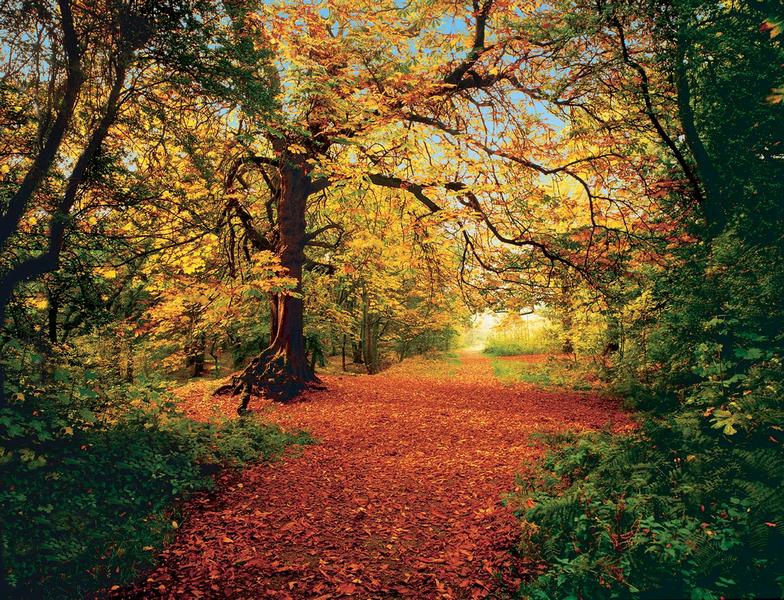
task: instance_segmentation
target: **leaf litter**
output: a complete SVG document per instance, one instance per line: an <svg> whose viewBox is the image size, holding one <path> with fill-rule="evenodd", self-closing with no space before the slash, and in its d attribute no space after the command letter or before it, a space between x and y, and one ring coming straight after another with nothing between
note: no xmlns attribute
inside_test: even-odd
<svg viewBox="0 0 784 600"><path fill-rule="evenodd" d="M281 406L257 398L252 408L285 427L308 430L319 442L271 464L258 464L239 473L222 473L215 491L187 502L175 541L162 552L160 565L137 585L110 593L114 597L141 598L428 598L461 599L499 597L536 571L538 565L510 554L519 539L519 525L510 508L503 506L501 497L515 486L515 476L541 458L547 447L529 438L532 433L553 433L609 427L619 432L635 425L614 399L591 393L543 389L528 385L503 386L493 376L487 357L465 353L458 364L426 360L410 361L375 376L324 375L327 390L308 392L300 402ZM183 401L184 409L195 417L206 417L217 402L197 386L191 385ZM233 403L225 400L218 408L231 415Z"/></svg>

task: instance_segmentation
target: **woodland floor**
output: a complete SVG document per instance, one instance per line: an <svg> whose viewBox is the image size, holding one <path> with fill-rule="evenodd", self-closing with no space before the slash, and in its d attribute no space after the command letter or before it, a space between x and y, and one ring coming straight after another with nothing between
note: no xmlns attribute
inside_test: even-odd
<svg viewBox="0 0 784 600"><path fill-rule="evenodd" d="M230 598L399 598L457 598L502 597L537 566L511 557L519 527L510 509L501 504L502 495L515 487L515 476L541 457L546 448L530 434L610 427L618 431L632 427L631 420L613 400L594 393L539 388L529 384L505 385L496 380L487 357L465 352L457 360L410 360L376 376L324 375L327 391L310 392L301 402L282 406L256 400L251 407L287 428L305 428L318 442L269 465L263 464L221 478L216 491L191 500L175 542L163 552L160 565L140 586L119 592L125 597ZM203 384L184 387L183 400L187 412L202 417L216 406ZM233 414L233 401L218 408Z"/></svg>

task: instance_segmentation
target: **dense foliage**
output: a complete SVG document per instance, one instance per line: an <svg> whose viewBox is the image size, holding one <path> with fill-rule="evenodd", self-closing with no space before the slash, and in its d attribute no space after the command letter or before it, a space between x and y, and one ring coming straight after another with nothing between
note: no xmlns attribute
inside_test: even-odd
<svg viewBox="0 0 784 600"><path fill-rule="evenodd" d="M782 62L781 44L768 34L781 23L763 4L674 2L669 15L656 15L655 29L665 51L671 34L679 38L670 61L687 52L695 130L704 142L709 169L705 189L721 207L718 222L686 225L700 240L674 249L667 269L643 268L637 285L623 288L624 301L608 308L608 338L616 340L620 350L609 373L618 388L643 414L639 431L630 436L589 435L561 448L523 486L530 503L520 509L524 531L521 552L532 552L550 565L547 571L520 590L523 596L664 598L777 597L784 595L782 522L784 518L781 422L784 415L784 306L780 292L784 283L784 246L782 240L781 111L778 96L770 96L780 74L773 66Z"/></svg>
<svg viewBox="0 0 784 600"><path fill-rule="evenodd" d="M180 519L175 501L211 486L215 474L224 467L238 467L252 461L274 458L287 444L307 442L307 438L251 418L225 423L196 422L183 416L162 386L150 383L120 384L111 381L111 373L89 369L71 360L71 367L56 367L46 380L29 377L43 357L28 353L27 375L19 377L20 384L9 386L12 402L0 411L3 439L2 453L3 487L0 491L0 513L3 519L2 541L7 557L5 566L13 593L22 597L76 597L104 586L130 580L154 562L155 553L177 528ZM8 350L15 356L19 347Z"/></svg>
<svg viewBox="0 0 784 600"><path fill-rule="evenodd" d="M209 472L277 453L284 444L302 439L250 419L229 423L195 423L178 414L172 388L188 378L229 375L215 391L233 396L243 414L260 393L285 402L315 383L322 367L374 374L412 354L452 350L471 314L493 309L507 314L486 347L502 381L586 388L602 376L642 412L640 431L628 437L590 436L560 448L527 483L521 510L524 553L537 555L550 568L523 586L520 594L544 597L773 595L781 592L781 484L784 287L784 92L781 5L775 0L524 0L412 0L230 0L23 0L0 4L0 406L1 594L79 594L138 572L170 530L176 499L209 485ZM561 354L557 363L512 365L501 355ZM545 314L547 326L520 318L533 312ZM582 363L592 363L597 375L588 383Z"/></svg>

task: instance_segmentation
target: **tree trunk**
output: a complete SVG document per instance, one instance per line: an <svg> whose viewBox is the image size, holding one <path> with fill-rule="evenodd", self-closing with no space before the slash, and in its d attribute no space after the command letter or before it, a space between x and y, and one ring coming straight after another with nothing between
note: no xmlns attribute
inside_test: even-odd
<svg viewBox="0 0 784 600"><path fill-rule="evenodd" d="M291 400L303 390L309 382L318 381L306 359L303 331L302 275L304 260L306 203L312 188L310 178L302 165L286 163L280 168L280 188L278 196L278 242L276 250L284 275L295 280L294 294L280 293L271 295L271 344L257 356L231 384L219 388L216 393L227 391L243 396L238 410L241 414L246 411L252 394L260 393L279 401Z"/></svg>
<svg viewBox="0 0 784 600"><path fill-rule="evenodd" d="M48 337L51 346L55 346L58 342L58 324L59 302L50 294L48 301L48 312L47 316L48 322Z"/></svg>
<svg viewBox="0 0 784 600"><path fill-rule="evenodd" d="M376 374L379 370L378 351L377 347L378 337L378 319L371 316L370 312L369 301L367 293L363 289L362 302L362 348L364 361L368 374Z"/></svg>
<svg viewBox="0 0 784 600"><path fill-rule="evenodd" d="M192 377L201 377L205 371L205 362L206 343L205 336L203 333L198 335L192 343L191 354L189 358L192 368Z"/></svg>
<svg viewBox="0 0 784 600"><path fill-rule="evenodd" d="M678 114L683 130L685 139L697 166L699 178L703 185L705 193L702 208L709 231L715 235L721 232L726 225L727 219L721 196L720 176L715 167L713 162L706 149L697 129L693 110L691 104L691 91L689 85L687 70L687 43L683 25L678 30L676 42L675 79L677 95Z"/></svg>
<svg viewBox="0 0 784 600"><path fill-rule="evenodd" d="M127 354L125 376L125 381L128 383L133 383L135 375L134 362L133 342L129 341L127 348Z"/></svg>
<svg viewBox="0 0 784 600"><path fill-rule="evenodd" d="M362 347L361 335L360 340L356 341L352 341L352 362L355 364L363 364Z"/></svg>
<svg viewBox="0 0 784 600"><path fill-rule="evenodd" d="M211 343L209 353L213 360L214 366L214 374L217 375L220 369L219 362L219 355L218 350L217 343L214 339Z"/></svg>

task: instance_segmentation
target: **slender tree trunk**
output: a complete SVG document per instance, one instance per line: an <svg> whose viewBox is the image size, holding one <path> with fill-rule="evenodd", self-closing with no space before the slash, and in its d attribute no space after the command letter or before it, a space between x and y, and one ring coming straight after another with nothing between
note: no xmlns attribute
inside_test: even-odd
<svg viewBox="0 0 784 600"><path fill-rule="evenodd" d="M114 340L113 338L111 349L111 360L112 364L111 367L117 380L120 381L123 379L122 364L122 339L120 336L120 331L116 329Z"/></svg>
<svg viewBox="0 0 784 600"><path fill-rule="evenodd" d="M352 362L355 364L363 364L362 347L362 336L360 331L360 339L357 341L352 341Z"/></svg>
<svg viewBox="0 0 784 600"><path fill-rule="evenodd" d="M199 333L191 343L192 344L189 351L189 362L192 367L192 377L199 377L205 374L205 365L206 341L204 333Z"/></svg>
<svg viewBox="0 0 784 600"><path fill-rule="evenodd" d="M43 145L19 187L10 199L6 210L0 217L0 250L15 232L30 200L56 160L62 141L73 116L77 99L84 81L84 75L81 68L81 54L71 11L71 3L66 0L58 0L58 6L61 16L61 25L63 32L63 44L66 61L67 80L57 116L44 141Z"/></svg>
<svg viewBox="0 0 784 600"><path fill-rule="evenodd" d="M17 285L49 272L56 271L59 267L60 254L69 220L69 213L74 204L87 172L95 157L108 134L110 126L114 123L119 106L119 100L125 81L126 71L130 57L121 57L117 68L113 84L106 102L104 114L90 136L77 161L66 184L64 193L52 217L48 239L48 248L44 253L18 263L0 277L0 328L4 328L7 306ZM5 406L7 401L4 392L5 374L0 365L0 407ZM3 219L12 219L7 214Z"/></svg>
<svg viewBox="0 0 784 600"><path fill-rule="evenodd" d="M217 343L214 339L211 343L209 353L213 361L214 367L213 371L216 376L219 372L220 368L219 363L219 353Z"/></svg>
<svg viewBox="0 0 784 600"><path fill-rule="evenodd" d="M683 25L678 30L676 44L675 77L678 105L678 114L683 130L686 142L696 163L699 178L703 185L705 193L702 208L709 230L714 234L720 233L726 224L727 218L721 195L720 177L709 154L698 132L691 102L691 92L688 79L687 66L687 58L688 42Z"/></svg>
<svg viewBox="0 0 784 600"><path fill-rule="evenodd" d="M58 324L59 302L54 297L50 296L49 301L47 314L48 324L48 333L49 341L52 346L56 345L58 341Z"/></svg>
<svg viewBox="0 0 784 600"><path fill-rule="evenodd" d="M126 349L127 353L126 358L125 381L128 383L133 383L135 375L134 362L134 351L132 337L131 337L126 345Z"/></svg>
<svg viewBox="0 0 784 600"><path fill-rule="evenodd" d="M363 289L362 302L362 346L364 362L368 373L373 375L379 371L377 343L378 337L378 320L373 318L370 313L369 300L366 292Z"/></svg>

